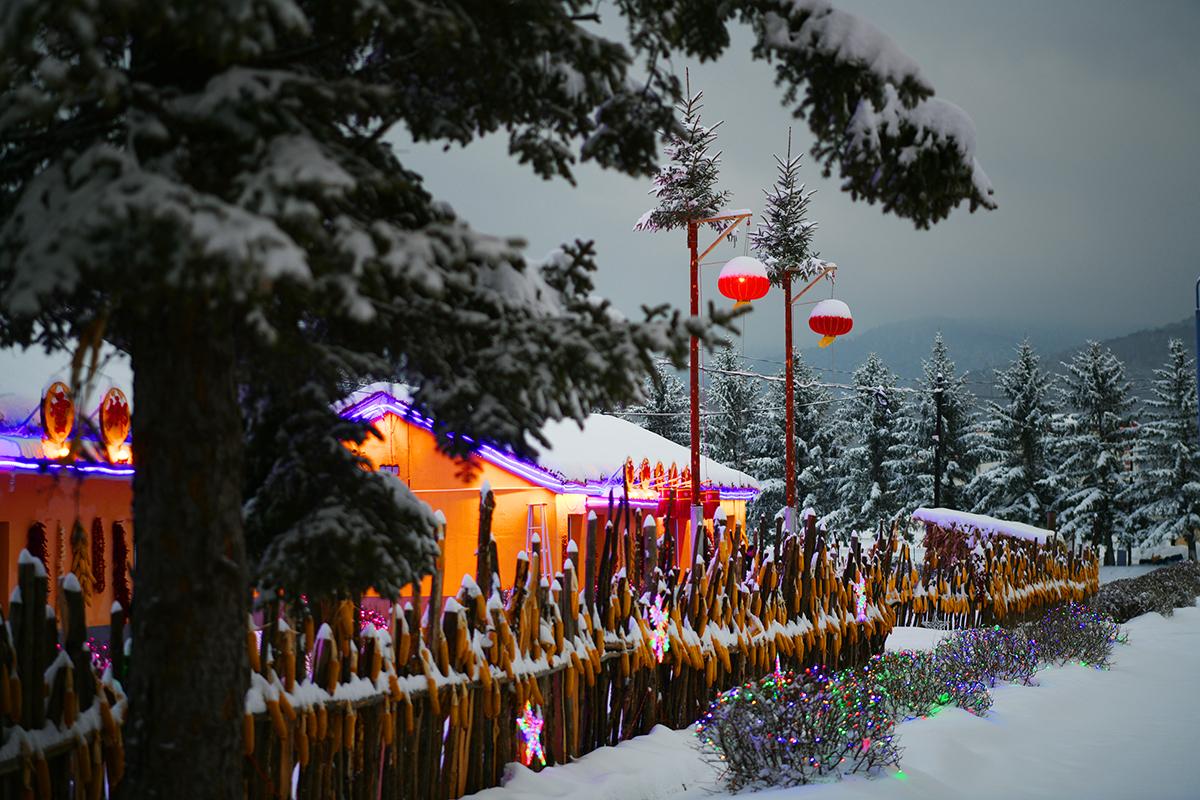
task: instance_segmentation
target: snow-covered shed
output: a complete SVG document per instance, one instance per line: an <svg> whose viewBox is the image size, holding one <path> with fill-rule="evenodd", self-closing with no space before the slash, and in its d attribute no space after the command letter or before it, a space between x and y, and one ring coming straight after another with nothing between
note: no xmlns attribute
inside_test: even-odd
<svg viewBox="0 0 1200 800"><path fill-rule="evenodd" d="M619 500L624 494L628 472L630 505L656 517L661 530L672 491L677 499L670 517L679 524L676 530L680 559L691 557L690 536L687 525L690 484L688 449L616 416L593 413L581 425L571 420L546 423L541 432L550 447L540 447L536 462L523 459L510 452L485 445L479 447L473 476L464 478L461 464L437 451L430 422L410 405L405 387L386 383L367 386L351 395L339 409L345 417L373 421L383 438L366 440L360 451L376 468L392 471L418 496L447 517L446 577L451 587L465 574L474 574L480 489L486 480L496 496L493 524L502 582L511 581L519 552L528 550L535 535L544 543L552 570L559 570L569 540L574 540L583 555L587 514L595 511L602 531L611 493ZM717 509L723 509L729 524L745 524L746 504L759 494L755 478L709 459L702 459L701 474L705 519L712 519Z"/></svg>

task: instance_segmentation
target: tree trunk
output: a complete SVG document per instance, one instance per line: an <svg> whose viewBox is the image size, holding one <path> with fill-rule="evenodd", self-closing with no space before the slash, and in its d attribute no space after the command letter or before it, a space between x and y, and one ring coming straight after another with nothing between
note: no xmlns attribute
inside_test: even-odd
<svg viewBox="0 0 1200 800"><path fill-rule="evenodd" d="M1196 537L1194 533L1185 534L1185 538L1187 545L1187 550L1188 560L1193 562L1197 561Z"/></svg>
<svg viewBox="0 0 1200 800"><path fill-rule="evenodd" d="M1115 551L1112 529L1103 532L1103 543L1105 547L1105 553L1103 562L1104 566L1116 566Z"/></svg>
<svg viewBox="0 0 1200 800"><path fill-rule="evenodd" d="M242 425L235 387L235 355L231 313L214 312L198 297L159 303L135 322L131 344L134 383L133 447L136 472L133 485L135 536L133 639L130 669L127 773L117 792L121 798L234 798L242 795L242 717L249 670L245 635L248 611L247 571L241 512Z"/></svg>

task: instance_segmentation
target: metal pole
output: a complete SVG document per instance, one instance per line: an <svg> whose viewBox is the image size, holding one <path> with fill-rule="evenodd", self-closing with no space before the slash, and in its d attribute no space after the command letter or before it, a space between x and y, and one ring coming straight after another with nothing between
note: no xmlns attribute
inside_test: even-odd
<svg viewBox="0 0 1200 800"><path fill-rule="evenodd" d="M794 435L794 388L792 294L792 272L787 268L784 273L785 325L785 506L785 532L789 534L794 533L794 519L796 501Z"/></svg>
<svg viewBox="0 0 1200 800"><path fill-rule="evenodd" d="M1196 338L1197 352L1196 367L1198 392L1200 392L1200 277L1198 277L1196 283L1195 291L1196 301L1195 313L1196 325ZM1200 406L1198 406L1198 425L1200 425Z"/></svg>
<svg viewBox="0 0 1200 800"><path fill-rule="evenodd" d="M701 528L702 509L700 487L700 439L699 344L698 339L694 334L690 339L690 425L691 467L691 548L690 557L694 561L699 541L698 537L703 535ZM688 244L690 256L690 309L692 318L699 318L699 266L698 243L698 222L688 222Z"/></svg>
<svg viewBox="0 0 1200 800"><path fill-rule="evenodd" d="M943 375L939 372L936 377L935 391L935 413L936 417L935 426L934 471L933 503L935 508L941 508L941 495L943 464Z"/></svg>

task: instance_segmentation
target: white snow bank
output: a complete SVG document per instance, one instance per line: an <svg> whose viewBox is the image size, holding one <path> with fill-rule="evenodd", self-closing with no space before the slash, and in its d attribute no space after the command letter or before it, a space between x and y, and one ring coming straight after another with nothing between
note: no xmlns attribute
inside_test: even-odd
<svg viewBox="0 0 1200 800"><path fill-rule="evenodd" d="M1200 672L1200 608L1184 608L1168 619L1152 613L1129 622L1130 645L1118 647L1111 671L1100 671L1075 665L1040 671L1038 687L1003 685L993 689L995 705L983 719L950 707L931 718L904 723L897 728L903 750L902 771L890 770L875 779L852 777L841 782L754 793L755 800L846 800L850 798L893 798L1010 800L1015 797L1076 798L1103 800L1196 798L1192 721L1200 712L1200 696L1179 679ZM650 735L590 754L577 763L534 774L523 767L511 767L506 786L481 793L488 800L546 800L568 796L575 800L659 800L664 797L697 800L730 797L719 789L713 769L700 758L692 731L672 731L658 726Z"/></svg>
<svg viewBox="0 0 1200 800"><path fill-rule="evenodd" d="M948 635L948 631L919 627L897 626L891 632L886 641L885 648L889 651L912 650L926 650L931 649L942 639Z"/></svg>
<svg viewBox="0 0 1200 800"><path fill-rule="evenodd" d="M913 520L931 523L944 528L955 527L966 532L976 532L987 535L998 534L1042 542L1055 535L1053 531L1036 527L1022 523L1003 520L981 515L941 508L926 508L922 507L915 510L912 515Z"/></svg>

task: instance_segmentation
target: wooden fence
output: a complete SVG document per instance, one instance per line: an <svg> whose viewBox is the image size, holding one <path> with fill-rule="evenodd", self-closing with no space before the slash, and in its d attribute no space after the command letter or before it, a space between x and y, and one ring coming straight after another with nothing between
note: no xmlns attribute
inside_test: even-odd
<svg viewBox="0 0 1200 800"><path fill-rule="evenodd" d="M401 798L449 800L500 784L507 763L556 764L649 731L656 723L681 728L697 719L714 694L781 665L854 666L880 650L896 619L1003 619L1041 604L1082 597L1096 588L1095 559L1045 547L1028 556L1001 542L990 548L990 584L957 584L953 571L917 570L908 547L893 532L864 553L856 544L840 550L811 526L771 552L751 542L742 530L716 530L690 568L676 569L676 543L628 508L618 508L602 532L589 523L584 552L601 554L581 567L573 541L560 574L543 575L540 543L519 561L513 590L500 592L490 525L493 497L481 502L477 571L452 596L444 597L440 564L429 596L395 605L385 629L358 625L358 609L350 599L297 608L266 607L266 626L246 633L254 674L246 702L244 783L246 798ZM5 796L66 797L68 784L83 787L75 797L97 797L120 780L123 761L120 728L126 702L111 669L103 680L88 664L75 620L82 619L82 598L64 581L63 654L55 656L58 634L53 613L39 627L34 609L44 607L45 579L33 557L22 559L20 596L31 603L12 606L13 641L0 634L0 677L16 688L3 699L0 787ZM48 687L23 685L19 676L40 675L53 660ZM113 642L123 640L124 613L114 607Z"/></svg>

